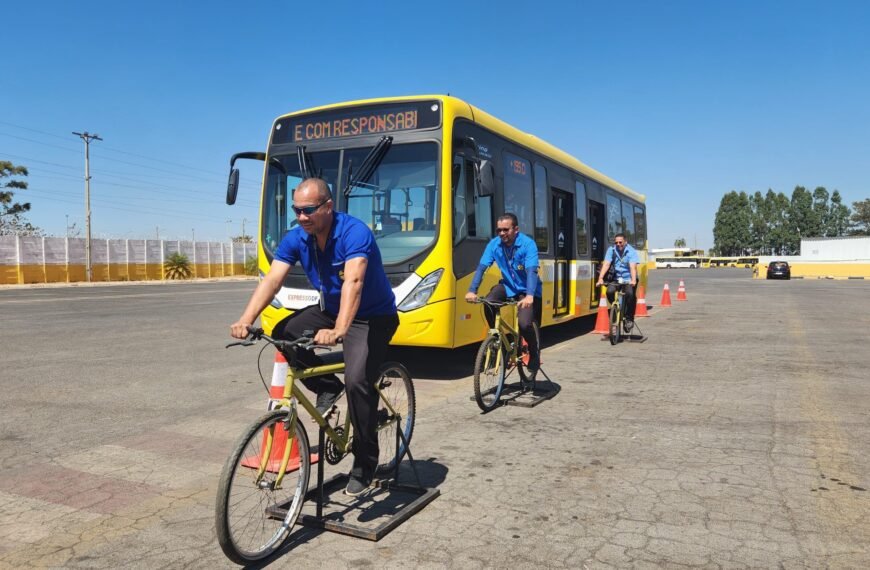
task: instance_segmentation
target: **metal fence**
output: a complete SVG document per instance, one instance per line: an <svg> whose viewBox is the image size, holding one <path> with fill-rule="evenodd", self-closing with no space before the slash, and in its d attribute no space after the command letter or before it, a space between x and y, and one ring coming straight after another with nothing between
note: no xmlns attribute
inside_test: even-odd
<svg viewBox="0 0 870 570"><path fill-rule="evenodd" d="M164 262L174 253L184 254L188 259L194 278L245 275L245 260L257 254L257 245L253 243L198 242L170 240L91 239L92 281L164 280ZM14 284L86 281L86 240L82 238L67 238L16 236L0 236L0 284Z"/></svg>

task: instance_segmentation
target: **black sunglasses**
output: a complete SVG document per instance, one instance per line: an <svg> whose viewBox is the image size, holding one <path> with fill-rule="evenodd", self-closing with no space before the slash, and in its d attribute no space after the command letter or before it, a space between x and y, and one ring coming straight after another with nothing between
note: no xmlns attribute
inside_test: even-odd
<svg viewBox="0 0 870 570"><path fill-rule="evenodd" d="M330 200L328 198L319 204L311 206L298 207L292 206L291 208L297 216L304 214L307 216L311 215L324 204Z"/></svg>

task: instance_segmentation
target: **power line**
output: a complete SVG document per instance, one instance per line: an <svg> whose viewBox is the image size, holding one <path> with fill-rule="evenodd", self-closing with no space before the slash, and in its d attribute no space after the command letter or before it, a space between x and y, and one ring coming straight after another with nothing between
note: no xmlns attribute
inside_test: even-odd
<svg viewBox="0 0 870 570"><path fill-rule="evenodd" d="M121 150L112 147L102 146L103 151L109 151L154 161L181 167L190 170L195 170L213 175L216 174L211 171L183 164L171 162L160 158L156 158L148 156ZM58 135L4 121L0 121L0 124L11 126L16 128L57 138L67 140L65 137Z"/></svg>

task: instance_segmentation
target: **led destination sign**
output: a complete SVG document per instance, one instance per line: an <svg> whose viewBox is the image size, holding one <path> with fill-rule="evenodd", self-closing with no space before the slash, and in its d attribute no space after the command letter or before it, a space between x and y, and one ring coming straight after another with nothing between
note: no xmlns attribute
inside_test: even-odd
<svg viewBox="0 0 870 570"><path fill-rule="evenodd" d="M273 144L302 143L328 139L380 134L419 129L432 128L440 125L440 103L430 101L393 105L368 106L347 110L317 113L300 117L292 117L277 122L273 136Z"/></svg>

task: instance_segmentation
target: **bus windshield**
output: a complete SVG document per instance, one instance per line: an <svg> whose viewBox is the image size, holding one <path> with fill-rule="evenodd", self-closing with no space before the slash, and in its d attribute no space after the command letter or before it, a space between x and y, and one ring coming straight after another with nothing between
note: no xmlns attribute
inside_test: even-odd
<svg viewBox="0 0 870 570"><path fill-rule="evenodd" d="M385 264L398 263L422 251L434 241L437 222L437 144L428 142L392 146L377 169L366 183L353 187L348 197L344 197L336 186L339 167L343 173L342 180L347 181L348 167L357 170L372 147L346 149L340 166L341 153L337 150L310 153L312 169L320 174L330 188L337 208L358 218L368 225L373 231ZM297 224L292 208L292 192L302 180L296 153L271 157L268 169L263 207L262 237L265 248L271 252L275 249L286 232Z"/></svg>
<svg viewBox="0 0 870 570"><path fill-rule="evenodd" d="M352 187L346 201L346 212L366 223L373 231L383 258L384 263L398 263L422 251L434 240L437 220L437 145L433 143L417 143L392 146L377 169L367 182ZM347 149L344 154L343 179L347 177L349 163L358 168L371 148Z"/></svg>

